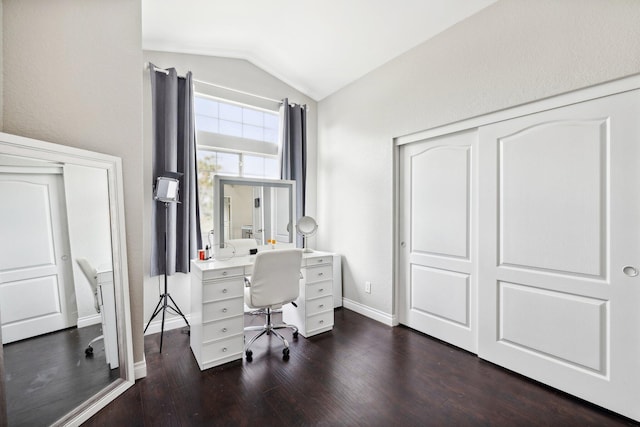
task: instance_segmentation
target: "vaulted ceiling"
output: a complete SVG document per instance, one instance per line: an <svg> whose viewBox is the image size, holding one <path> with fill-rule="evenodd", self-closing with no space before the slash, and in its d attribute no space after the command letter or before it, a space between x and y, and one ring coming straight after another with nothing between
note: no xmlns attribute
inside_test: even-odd
<svg viewBox="0 0 640 427"><path fill-rule="evenodd" d="M143 49L199 54L246 59L266 71L316 100L320 100L392 59L418 45L491 4L497 0L320 0L142 0Z"/></svg>

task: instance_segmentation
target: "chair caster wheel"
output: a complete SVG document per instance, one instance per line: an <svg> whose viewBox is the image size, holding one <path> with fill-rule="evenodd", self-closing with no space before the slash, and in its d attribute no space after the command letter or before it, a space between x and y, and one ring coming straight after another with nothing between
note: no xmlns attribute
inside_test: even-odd
<svg viewBox="0 0 640 427"><path fill-rule="evenodd" d="M296 332L293 332L293 338L296 339L298 338L298 333L299 335L298 331L294 331Z"/></svg>
<svg viewBox="0 0 640 427"><path fill-rule="evenodd" d="M283 360L289 360L290 354L289 348L285 348L284 350L283 348Z"/></svg>
<svg viewBox="0 0 640 427"><path fill-rule="evenodd" d="M246 360L250 362L252 361L252 356L253 352L250 350L246 350L245 354L246 356Z"/></svg>
<svg viewBox="0 0 640 427"><path fill-rule="evenodd" d="M88 357L92 357L93 355L93 348L90 346L88 346L85 350L85 356Z"/></svg>

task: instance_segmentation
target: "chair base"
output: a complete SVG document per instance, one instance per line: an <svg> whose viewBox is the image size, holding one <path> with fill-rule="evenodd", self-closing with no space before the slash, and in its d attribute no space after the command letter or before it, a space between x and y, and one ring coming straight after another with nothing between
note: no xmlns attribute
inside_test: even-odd
<svg viewBox="0 0 640 427"><path fill-rule="evenodd" d="M283 336L276 330L287 328L292 329L293 333L293 338L297 340L298 334L298 328L294 325L283 323L273 324L271 318L273 312L270 308L266 308L266 323L262 326L249 326L244 328L244 331L262 331L251 338L245 346L245 353L247 361L251 361L253 353L250 347L257 339L264 335L268 335L272 334L279 338L284 343L283 356L284 361L289 359L289 343L284 336Z"/></svg>
<svg viewBox="0 0 640 427"><path fill-rule="evenodd" d="M101 336L96 337L89 342L85 350L85 356L88 357L92 357L93 355L93 349L92 344L100 340L103 340L103 335L99 335Z"/></svg>

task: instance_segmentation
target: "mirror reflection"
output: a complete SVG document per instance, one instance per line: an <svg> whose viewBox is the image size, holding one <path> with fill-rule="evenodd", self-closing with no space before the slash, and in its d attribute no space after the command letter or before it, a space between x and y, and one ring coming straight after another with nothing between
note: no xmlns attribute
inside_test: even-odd
<svg viewBox="0 0 640 427"><path fill-rule="evenodd" d="M48 425L54 422L100 391L120 376L113 273L108 175L106 169L72 164L45 161L0 153L0 236L0 316L2 330L7 418L9 425Z"/></svg>
<svg viewBox="0 0 640 427"><path fill-rule="evenodd" d="M218 236L219 247L224 247L224 242L233 239L255 239L258 245L265 245L273 241L280 243L294 243L294 233L295 185L294 181L278 180L237 178L216 176L214 185L215 201L214 215L217 227L213 233Z"/></svg>

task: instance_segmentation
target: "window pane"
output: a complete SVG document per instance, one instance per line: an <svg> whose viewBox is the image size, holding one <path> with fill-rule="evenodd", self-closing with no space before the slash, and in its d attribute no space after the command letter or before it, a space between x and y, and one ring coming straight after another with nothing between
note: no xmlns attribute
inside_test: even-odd
<svg viewBox="0 0 640 427"><path fill-rule="evenodd" d="M264 138L264 131L262 127L244 124L243 127L242 135L244 138L257 140L261 142Z"/></svg>
<svg viewBox="0 0 640 427"><path fill-rule="evenodd" d="M207 98L195 96L195 111L200 115L205 115L211 117L218 117L218 107L219 103L216 101Z"/></svg>
<svg viewBox="0 0 640 427"><path fill-rule="evenodd" d="M217 163L218 169L217 173L228 175L233 175L238 176L240 173L239 164L240 158L239 154L232 153L228 153L218 152L217 155Z"/></svg>
<svg viewBox="0 0 640 427"><path fill-rule="evenodd" d="M265 158L265 178L269 178L278 179L280 178L280 172L278 166L278 160L275 158Z"/></svg>
<svg viewBox="0 0 640 427"><path fill-rule="evenodd" d="M265 142L277 144L278 142L278 130L276 129L271 129L265 128L264 131L264 140Z"/></svg>
<svg viewBox="0 0 640 427"><path fill-rule="evenodd" d="M234 122L225 120L219 120L219 133L231 136L242 137L242 124L238 122Z"/></svg>
<svg viewBox="0 0 640 427"><path fill-rule="evenodd" d="M218 119L206 116L196 115L196 128L203 131L213 133L219 133Z"/></svg>
<svg viewBox="0 0 640 427"><path fill-rule="evenodd" d="M263 112L246 108L243 108L243 123L263 127L263 118L265 114Z"/></svg>
<svg viewBox="0 0 640 427"><path fill-rule="evenodd" d="M243 155L243 176L248 177L264 177L264 158L259 156L247 155Z"/></svg>
<svg viewBox="0 0 640 427"><path fill-rule="evenodd" d="M237 106L232 104L220 103L219 110L219 117L226 120L238 122L242 122L242 107Z"/></svg>
<svg viewBox="0 0 640 427"><path fill-rule="evenodd" d="M264 126L265 128L277 130L279 126L279 116L276 114L268 114L268 113L264 115Z"/></svg>

